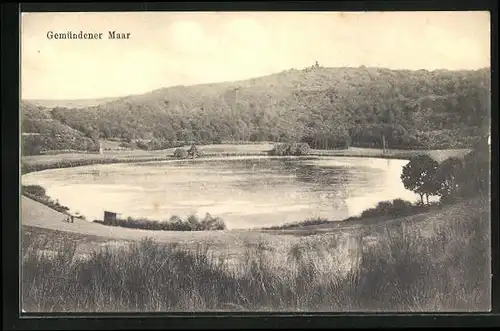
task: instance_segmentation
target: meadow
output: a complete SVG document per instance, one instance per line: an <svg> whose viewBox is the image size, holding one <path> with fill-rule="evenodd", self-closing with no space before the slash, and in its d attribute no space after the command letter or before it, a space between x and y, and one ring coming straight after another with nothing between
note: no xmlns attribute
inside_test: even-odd
<svg viewBox="0 0 500 331"><path fill-rule="evenodd" d="M202 240L184 244L159 242L149 238L124 242L119 245L91 244L95 239L79 235L45 230L45 235L40 235L35 227L24 227L22 257L22 307L29 312L51 311L55 312L210 311L388 311L488 311L490 307L490 246L489 201L485 198L473 198L423 214L404 217L392 221L307 236L295 235L293 231L268 236L269 240L248 242L236 258L229 259L221 246L208 245ZM227 238L239 235L230 231L225 233ZM87 243L85 252L81 252L82 240ZM225 248L233 248L230 242Z"/></svg>
<svg viewBox="0 0 500 331"><path fill-rule="evenodd" d="M40 155L23 156L21 161L23 174L30 172L56 168L61 168L99 164L143 162L152 161L159 161L175 159L173 155L176 148L161 150L154 150L148 151L137 149L115 150L104 150L102 154L96 153L67 153ZM317 156L371 157L401 159L407 159L413 156L423 154L429 155L438 161L441 161L450 157L460 157L468 153L470 149L425 150L404 150L390 149L383 151L382 149L349 147L345 149L327 150L316 150L312 149L308 155ZM273 147L273 143L232 144L219 144L198 146L202 153L201 157L247 156L266 156ZM184 150L190 147L185 145Z"/></svg>
<svg viewBox="0 0 500 331"><path fill-rule="evenodd" d="M61 168L72 167L96 164L103 164L137 162L157 161L172 160L176 158L173 155L176 148L161 150L144 150L136 149L114 150L104 150L102 154L98 153L66 153L39 155L23 156L21 161L23 174L30 172L56 168ZM203 157L218 156L241 156L266 155L267 150L271 149L273 145L266 143L260 144L228 144L206 145L202 146ZM190 148L187 145L185 149Z"/></svg>

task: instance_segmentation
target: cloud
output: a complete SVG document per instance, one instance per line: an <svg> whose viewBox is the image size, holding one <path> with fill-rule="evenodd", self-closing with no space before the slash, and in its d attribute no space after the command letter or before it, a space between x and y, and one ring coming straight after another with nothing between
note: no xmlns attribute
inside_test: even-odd
<svg viewBox="0 0 500 331"><path fill-rule="evenodd" d="M227 41L232 44L232 46L238 49L261 49L267 47L268 43L268 33L256 20L249 18L234 18L236 19L231 19L224 25L224 34L222 40Z"/></svg>
<svg viewBox="0 0 500 331"><path fill-rule="evenodd" d="M216 40L210 37L206 34L202 25L193 21L184 20L178 21L172 23L167 30L166 34L167 34L165 42L170 43L171 48L178 52L183 53L194 54L210 52L214 51L216 47Z"/></svg>

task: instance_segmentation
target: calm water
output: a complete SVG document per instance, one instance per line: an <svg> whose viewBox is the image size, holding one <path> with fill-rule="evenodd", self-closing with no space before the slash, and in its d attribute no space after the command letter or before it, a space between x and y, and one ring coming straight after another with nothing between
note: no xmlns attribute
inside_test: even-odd
<svg viewBox="0 0 500 331"><path fill-rule="evenodd" d="M206 213L221 217L229 228L248 228L275 225L322 216L334 220L341 220L358 214L368 208L375 206L378 201L399 198L414 201L418 196L404 188L399 178L402 167L409 161L365 158L329 157L299 158L236 157L232 158L153 162L126 164L95 165L73 168L48 170L24 175L22 181L24 185L37 184L46 188L47 194L72 210L86 216L88 220L102 219L104 209L120 213L124 216L143 217L160 220L168 219L173 215L184 216L194 213L202 216Z"/></svg>

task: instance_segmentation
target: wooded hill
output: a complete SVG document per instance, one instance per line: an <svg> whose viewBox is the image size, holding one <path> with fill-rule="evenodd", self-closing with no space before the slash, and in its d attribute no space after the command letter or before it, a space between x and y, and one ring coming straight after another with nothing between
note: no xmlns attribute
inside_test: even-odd
<svg viewBox="0 0 500 331"><path fill-rule="evenodd" d="M21 129L22 133L29 133L32 135L22 135L23 154L28 155L38 154L43 150L68 150L91 151L99 151L98 137L94 134L87 136L81 132L52 118L51 110L23 101L20 104L22 119L22 124ZM32 133L39 133L34 135Z"/></svg>
<svg viewBox="0 0 500 331"><path fill-rule="evenodd" d="M56 108L44 110L22 103L23 131L46 133L44 127L38 121L46 122L40 111L60 125L77 130L84 136L96 138L151 139L162 141L197 141L201 143L216 143L222 140L251 141L306 142L313 148L327 149L348 146L381 147L384 142L388 148L456 148L468 146L489 131L490 107L490 68L471 71L423 70L414 71L377 68L326 68L314 66L303 70L290 70L267 76L243 81L163 88L141 95L129 96L87 108Z"/></svg>

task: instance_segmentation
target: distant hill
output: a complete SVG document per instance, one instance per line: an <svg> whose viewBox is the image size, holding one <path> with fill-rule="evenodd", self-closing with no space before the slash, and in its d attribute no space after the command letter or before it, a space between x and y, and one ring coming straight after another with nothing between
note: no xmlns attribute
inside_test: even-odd
<svg viewBox="0 0 500 331"><path fill-rule="evenodd" d="M109 97L111 98L87 99L73 99L75 100L67 99L54 100L48 99L28 99L23 101L25 101L38 106L49 108L61 107L70 108L83 108L95 106L118 99L119 98L113 97L115 98Z"/></svg>
<svg viewBox="0 0 500 331"><path fill-rule="evenodd" d="M447 148L469 146L489 129L490 68L466 71L393 70L381 68L333 68L311 67L300 70L289 70L267 76L242 81L163 88L144 94L120 98L97 105L81 108L56 107L50 111L51 117L87 135L97 135L101 138L145 139L214 142L222 140L249 141L303 141L315 148L334 148L349 145L367 147L381 147L384 143L391 148Z"/></svg>
<svg viewBox="0 0 500 331"><path fill-rule="evenodd" d="M21 130L24 133L28 133L31 135L23 135L23 154L27 155L38 154L43 151L52 150L66 150L89 151L95 151L99 150L98 137L87 136L81 132L67 125L56 119L52 118L50 109L38 106L26 101L22 101L20 107L22 115Z"/></svg>

